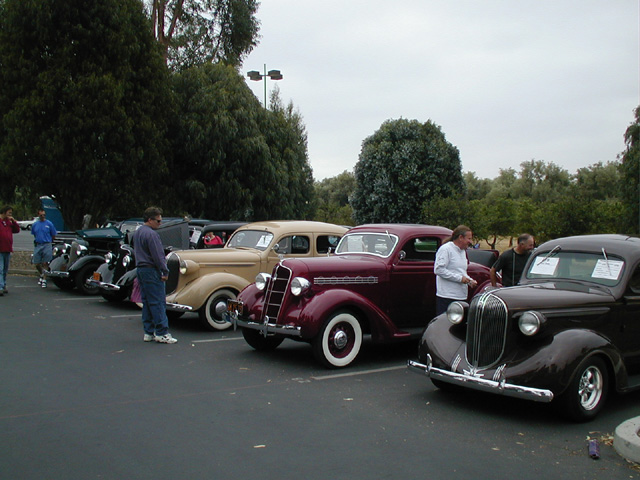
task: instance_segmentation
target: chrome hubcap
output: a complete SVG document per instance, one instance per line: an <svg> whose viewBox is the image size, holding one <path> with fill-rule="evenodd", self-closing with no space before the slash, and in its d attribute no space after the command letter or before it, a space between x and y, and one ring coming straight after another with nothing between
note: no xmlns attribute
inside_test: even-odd
<svg viewBox="0 0 640 480"><path fill-rule="evenodd" d="M348 342L348 337L346 333L344 331L340 330L335 333L333 340L334 346L339 349L344 349Z"/></svg>
<svg viewBox="0 0 640 480"><path fill-rule="evenodd" d="M580 380L578 392L581 406L586 410L590 410L596 407L598 404L602 395L603 387L603 378L602 374L598 368L592 366L585 370Z"/></svg>

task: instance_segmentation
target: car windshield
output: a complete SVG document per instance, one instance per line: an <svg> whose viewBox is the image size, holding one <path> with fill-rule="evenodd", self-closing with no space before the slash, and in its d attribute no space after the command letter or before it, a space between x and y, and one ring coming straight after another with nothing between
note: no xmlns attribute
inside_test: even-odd
<svg viewBox="0 0 640 480"><path fill-rule="evenodd" d="M605 286L613 286L619 283L624 269L624 262L621 258L607 255L606 252L591 253L564 251L556 250L556 251L538 253L532 260L526 273L526 279L570 280L590 282Z"/></svg>
<svg viewBox="0 0 640 480"><path fill-rule="evenodd" d="M274 235L270 232L262 230L242 230L234 233L227 244L227 247L234 248L250 248L262 251L266 250L269 246L273 239Z"/></svg>
<svg viewBox="0 0 640 480"><path fill-rule="evenodd" d="M337 254L359 253L363 253L386 257L390 256L394 249L398 241L398 237L392 234L384 233L358 232L345 235L340 241L336 250Z"/></svg>

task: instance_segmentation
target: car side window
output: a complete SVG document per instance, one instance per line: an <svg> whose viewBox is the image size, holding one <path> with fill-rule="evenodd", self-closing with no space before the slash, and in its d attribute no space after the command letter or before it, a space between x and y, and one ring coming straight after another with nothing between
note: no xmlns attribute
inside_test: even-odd
<svg viewBox="0 0 640 480"><path fill-rule="evenodd" d="M316 240L316 249L319 254L328 253L330 247L332 251L335 251L341 237L334 235L319 235Z"/></svg>
<svg viewBox="0 0 640 480"><path fill-rule="evenodd" d="M293 236L283 237L278 243L278 248L277 253L285 255L294 254L305 254L309 253L309 248L310 244L308 236L295 235L291 235Z"/></svg>
<svg viewBox="0 0 640 480"><path fill-rule="evenodd" d="M405 243L403 249L406 255L403 261L423 261L435 261L435 257L436 251L440 245L440 241L438 238L424 237L412 239Z"/></svg>

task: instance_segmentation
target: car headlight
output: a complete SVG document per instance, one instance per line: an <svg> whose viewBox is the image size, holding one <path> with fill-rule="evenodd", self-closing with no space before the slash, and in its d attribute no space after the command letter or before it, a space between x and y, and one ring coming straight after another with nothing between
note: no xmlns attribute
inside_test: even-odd
<svg viewBox="0 0 640 480"><path fill-rule="evenodd" d="M296 277L292 280L290 290L291 288L291 293L295 296L299 296L310 288L311 284L307 279L300 277Z"/></svg>
<svg viewBox="0 0 640 480"><path fill-rule="evenodd" d="M271 278L271 275L266 273L260 273L256 276L255 280L255 284L257 289L261 291L263 291L266 287L268 283Z"/></svg>
<svg viewBox="0 0 640 480"><path fill-rule="evenodd" d="M541 313L533 311L527 311L522 314L518 320L518 325L520 330L524 335L528 336L532 336L538 333L545 322L546 318Z"/></svg>
<svg viewBox="0 0 640 480"><path fill-rule="evenodd" d="M130 263L131 259L130 255L125 255L122 260L122 264L126 269Z"/></svg>
<svg viewBox="0 0 640 480"><path fill-rule="evenodd" d="M105 254L104 257L106 263L111 263L111 262L113 258L113 253L111 252L109 252Z"/></svg>
<svg viewBox="0 0 640 480"><path fill-rule="evenodd" d="M179 270L180 274L184 275L187 273L188 267L186 261L180 259L179 266Z"/></svg>
<svg viewBox="0 0 640 480"><path fill-rule="evenodd" d="M466 310L468 309L468 304L465 302L459 302L457 301L450 304L447 308L446 314L448 319L452 324L456 325L462 323L465 317Z"/></svg>
<svg viewBox="0 0 640 480"><path fill-rule="evenodd" d="M78 245L77 249L76 250L76 254L77 256L81 256L83 252L87 251L88 249L86 246L82 245Z"/></svg>

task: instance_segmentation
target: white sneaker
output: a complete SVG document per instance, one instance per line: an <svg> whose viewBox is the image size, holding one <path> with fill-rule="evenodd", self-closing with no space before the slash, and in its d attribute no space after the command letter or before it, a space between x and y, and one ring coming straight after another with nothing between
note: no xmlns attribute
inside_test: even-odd
<svg viewBox="0 0 640 480"><path fill-rule="evenodd" d="M144 342L150 342L154 341L154 335L145 333L143 339Z"/></svg>
<svg viewBox="0 0 640 480"><path fill-rule="evenodd" d="M170 344L177 343L178 339L171 337L173 336L169 333L166 334L162 336L155 336L154 338L156 342Z"/></svg>
<svg viewBox="0 0 640 480"><path fill-rule="evenodd" d="M47 282L44 278L41 283L41 287L43 288L47 288Z"/></svg>
<svg viewBox="0 0 640 480"><path fill-rule="evenodd" d="M41 285L43 281L43 277L42 276L38 278L38 285Z"/></svg>

